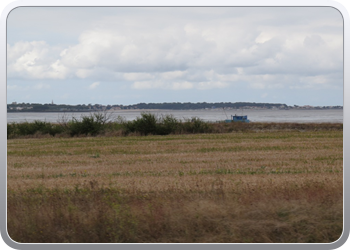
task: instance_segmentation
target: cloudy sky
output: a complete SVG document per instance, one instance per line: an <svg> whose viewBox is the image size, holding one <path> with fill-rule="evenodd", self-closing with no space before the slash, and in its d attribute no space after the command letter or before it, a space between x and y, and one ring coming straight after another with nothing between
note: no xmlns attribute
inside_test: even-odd
<svg viewBox="0 0 350 250"><path fill-rule="evenodd" d="M160 7L129 8L125 7L20 7L9 13L7 24L7 102L45 103L86 104L134 104L142 102L257 102L284 103L288 105L343 105L343 20L341 15L336 9L328 7L175 7L168 8Z"/></svg>

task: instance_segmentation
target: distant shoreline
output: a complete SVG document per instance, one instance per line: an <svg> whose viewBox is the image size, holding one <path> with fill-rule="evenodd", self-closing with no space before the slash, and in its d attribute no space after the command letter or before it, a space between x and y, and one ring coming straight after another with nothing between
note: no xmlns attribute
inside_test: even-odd
<svg viewBox="0 0 350 250"><path fill-rule="evenodd" d="M303 110L303 109L310 110L335 109L343 109L343 106L317 106L305 105L301 106L297 105L289 106L282 103L265 103L243 102L231 102L209 103L205 102L199 103L192 103L188 102L184 103L177 102L169 103L141 103L129 105L117 105L87 104L70 105L64 104L54 104L53 102L50 104L28 103L20 103L14 102L7 105L7 111L10 112L79 112L88 112L110 111L128 111L132 110L136 111L140 110L145 111L170 110L190 110L194 111L205 110L278 110L288 110L292 109Z"/></svg>
<svg viewBox="0 0 350 250"><path fill-rule="evenodd" d="M142 111L146 112L151 111L218 111L222 112L222 109L216 108L218 109L128 109L106 110L83 110L69 111L71 110L63 111L58 110L46 111L40 111L34 110L36 111L24 110L26 111L18 110L7 110L7 113L84 113L105 112L103 111L112 112L123 112L138 111ZM280 110L288 111L295 110L299 111L308 110L343 110L343 108L300 108L278 109L273 109L265 108L267 109L262 108L258 109L252 109L246 108L248 109L225 109L225 111L230 111L235 110L239 111L242 110L246 111L250 110L259 111L268 111L266 110L273 111L282 111Z"/></svg>

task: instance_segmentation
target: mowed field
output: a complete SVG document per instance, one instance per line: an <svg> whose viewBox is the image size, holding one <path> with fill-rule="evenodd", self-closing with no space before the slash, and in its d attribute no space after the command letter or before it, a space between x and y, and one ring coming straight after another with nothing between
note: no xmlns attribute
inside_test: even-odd
<svg viewBox="0 0 350 250"><path fill-rule="evenodd" d="M17 242L125 242L147 243L156 242L179 243L194 243L279 242L288 243L317 242L334 242L341 236L343 228L343 131L285 131L238 132L218 134L198 134L155 136L95 137L65 138L40 138L8 140L7 179L7 226L10 237Z"/></svg>

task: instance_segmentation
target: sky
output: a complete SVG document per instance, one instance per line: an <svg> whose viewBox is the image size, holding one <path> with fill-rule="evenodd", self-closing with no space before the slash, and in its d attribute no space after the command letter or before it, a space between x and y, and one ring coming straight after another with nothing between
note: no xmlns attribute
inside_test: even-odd
<svg viewBox="0 0 350 250"><path fill-rule="evenodd" d="M19 7L10 12L7 21L7 103L31 103L82 104L123 104L177 102L249 102L282 103L289 105L303 105L324 106L343 105L343 20L340 12L331 7L62 7Z"/></svg>

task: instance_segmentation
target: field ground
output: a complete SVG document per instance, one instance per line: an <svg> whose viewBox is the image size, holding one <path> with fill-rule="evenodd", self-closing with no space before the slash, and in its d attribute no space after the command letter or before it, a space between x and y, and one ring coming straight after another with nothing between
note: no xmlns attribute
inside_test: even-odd
<svg viewBox="0 0 350 250"><path fill-rule="evenodd" d="M343 130L331 131L268 131L239 133L151 136L61 138L19 139L8 140L7 179L8 233L13 240L20 242L135 242L139 243L158 242L219 242L224 243L247 242L296 242L332 242L340 238L343 228Z"/></svg>

